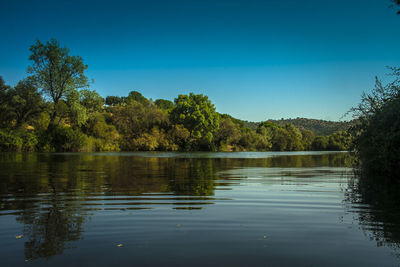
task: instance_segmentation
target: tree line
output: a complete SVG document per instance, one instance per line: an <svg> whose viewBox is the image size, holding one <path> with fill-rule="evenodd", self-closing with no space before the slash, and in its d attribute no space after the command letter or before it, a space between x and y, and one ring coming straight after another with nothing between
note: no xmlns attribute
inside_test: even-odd
<svg viewBox="0 0 400 267"><path fill-rule="evenodd" d="M105 99L95 91L89 89L90 84L85 72L88 67L80 56L71 56L68 48L60 46L57 40L53 39L44 43L38 40L30 49L31 53L30 58L31 64L28 68L28 76L13 87L7 85L0 76L0 151L7 151L144 151L288 151L311 150L347 150L351 142L351 135L345 131L339 131L327 136L316 136L312 131L296 127L292 124L278 124L268 121L257 123L255 127L250 128L248 123L234 118L226 114L219 114L207 96L200 94L179 95L172 101L161 99L154 100L145 98L139 91L132 91L126 96L107 96Z"/></svg>

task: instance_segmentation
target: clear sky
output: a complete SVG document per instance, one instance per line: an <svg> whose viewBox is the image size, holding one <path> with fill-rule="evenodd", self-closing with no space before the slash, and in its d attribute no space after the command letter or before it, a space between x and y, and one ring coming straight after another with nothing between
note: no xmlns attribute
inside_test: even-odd
<svg viewBox="0 0 400 267"><path fill-rule="evenodd" d="M388 71L385 66L400 66L400 17L389 0L338 0L334 1L318 0L169 0L113 1L0 0L0 74L8 84L13 85L26 76L26 69L29 64L29 47L38 39L45 41L54 38L71 50L71 55L80 55L89 66L87 74L95 82L90 86L103 96L112 95L126 96L131 90L140 91L145 97L154 99L161 98L172 100L179 94L201 93L209 96L219 112L250 121L300 117L337 120L350 108L359 102L361 93L373 89L375 75L385 78Z"/></svg>

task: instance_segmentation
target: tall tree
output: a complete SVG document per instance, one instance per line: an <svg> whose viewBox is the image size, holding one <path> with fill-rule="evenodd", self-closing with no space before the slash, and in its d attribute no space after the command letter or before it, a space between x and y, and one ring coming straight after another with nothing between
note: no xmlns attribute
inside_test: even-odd
<svg viewBox="0 0 400 267"><path fill-rule="evenodd" d="M65 47L61 47L57 40L52 39L44 44L39 39L35 44L30 47L31 54L29 58L32 62L32 65L28 66L28 70L36 84L52 101L54 105L53 106L50 115L50 127L54 126L57 115L57 106L60 100L63 100L71 91L86 87L88 86L88 80L84 73L88 66L84 64L82 58L78 56L69 56L69 49Z"/></svg>

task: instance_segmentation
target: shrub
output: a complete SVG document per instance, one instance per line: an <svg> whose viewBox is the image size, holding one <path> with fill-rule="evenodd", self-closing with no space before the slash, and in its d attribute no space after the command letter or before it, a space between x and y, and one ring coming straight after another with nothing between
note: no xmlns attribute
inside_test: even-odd
<svg viewBox="0 0 400 267"><path fill-rule="evenodd" d="M70 127L62 126L58 126L50 133L52 141L53 146L56 151L65 152L79 152L87 145L88 137L78 129L74 129Z"/></svg>
<svg viewBox="0 0 400 267"><path fill-rule="evenodd" d="M21 151L23 146L23 141L21 137L17 136L14 135L12 131L6 130L0 130L0 151L5 151L3 152L12 151Z"/></svg>

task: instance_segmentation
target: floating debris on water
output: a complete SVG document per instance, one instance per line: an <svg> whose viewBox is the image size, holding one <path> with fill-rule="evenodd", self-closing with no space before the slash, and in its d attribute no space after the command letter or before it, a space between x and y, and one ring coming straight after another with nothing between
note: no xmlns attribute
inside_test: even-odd
<svg viewBox="0 0 400 267"><path fill-rule="evenodd" d="M265 240L267 237L267 235L265 233L263 237Z"/></svg>
<svg viewBox="0 0 400 267"><path fill-rule="evenodd" d="M175 226L180 227L182 226L182 224L178 224Z"/></svg>
<svg viewBox="0 0 400 267"><path fill-rule="evenodd" d="M18 235L14 238L19 239L20 239L24 236L22 235Z"/></svg>
<svg viewBox="0 0 400 267"><path fill-rule="evenodd" d="M122 247L124 245L122 244L117 244L117 247Z"/></svg>

